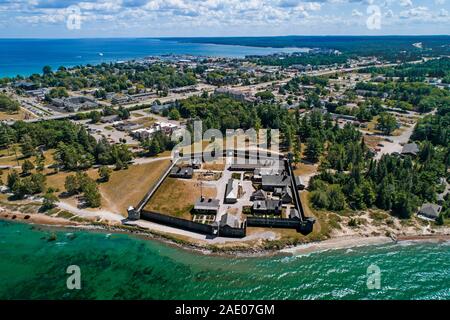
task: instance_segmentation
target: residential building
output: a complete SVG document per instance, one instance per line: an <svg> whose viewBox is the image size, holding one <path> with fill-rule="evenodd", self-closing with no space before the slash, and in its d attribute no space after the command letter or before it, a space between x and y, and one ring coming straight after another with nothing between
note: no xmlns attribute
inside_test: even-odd
<svg viewBox="0 0 450 320"><path fill-rule="evenodd" d="M220 205L220 201L218 199L214 199L210 198L201 197L195 202L194 207L194 212L197 214L208 214L208 215L212 214L216 215L218 213Z"/></svg>
<svg viewBox="0 0 450 320"><path fill-rule="evenodd" d="M435 220L438 218L441 211L442 207L436 204L428 203L427 203L422 206L417 214L422 217L426 218L427 219Z"/></svg>
<svg viewBox="0 0 450 320"><path fill-rule="evenodd" d="M252 212L253 214L258 215L269 215L271 214L276 215L280 215L282 211L282 201L280 200L271 199L268 199L264 200L258 200L253 203Z"/></svg>
<svg viewBox="0 0 450 320"><path fill-rule="evenodd" d="M409 143L404 145L401 154L404 155L408 155L417 156L417 155L419 151L418 145L415 143Z"/></svg>
<svg viewBox="0 0 450 320"><path fill-rule="evenodd" d="M188 179L192 179L193 175L193 168L191 167L182 167L174 166L171 171L169 175L169 177L175 178Z"/></svg>
<svg viewBox="0 0 450 320"><path fill-rule="evenodd" d="M236 203L241 196L242 194L242 187L239 180L230 178L226 186L225 197L224 202L228 204Z"/></svg>

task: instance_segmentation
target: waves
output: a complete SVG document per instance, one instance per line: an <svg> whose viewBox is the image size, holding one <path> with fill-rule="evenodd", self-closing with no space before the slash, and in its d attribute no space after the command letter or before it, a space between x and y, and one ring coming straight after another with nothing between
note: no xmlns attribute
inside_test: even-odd
<svg viewBox="0 0 450 320"><path fill-rule="evenodd" d="M0 238L2 242L0 248L0 299L7 299L450 299L450 252L448 244L417 243L383 245L326 251L305 256L252 258L230 258L202 255L164 245L158 242L140 239L125 235L111 235L78 231L68 233L63 231L56 232L57 240L48 242L48 236L56 231L29 227L25 224L0 222ZM71 263L81 267L83 290L72 292L65 289L66 269ZM367 267L374 264L380 268L380 289L370 290L367 285Z"/></svg>

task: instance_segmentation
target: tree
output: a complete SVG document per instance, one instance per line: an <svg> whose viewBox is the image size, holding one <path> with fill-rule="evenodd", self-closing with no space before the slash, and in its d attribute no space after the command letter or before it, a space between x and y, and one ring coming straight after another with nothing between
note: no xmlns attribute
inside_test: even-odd
<svg viewBox="0 0 450 320"><path fill-rule="evenodd" d="M155 156L160 153L160 147L159 143L157 139L153 138L150 143L149 150L149 155L151 156Z"/></svg>
<svg viewBox="0 0 450 320"><path fill-rule="evenodd" d="M25 175L29 174L29 172L35 168L35 167L31 161L27 160L25 160L22 164L22 173Z"/></svg>
<svg viewBox="0 0 450 320"><path fill-rule="evenodd" d="M43 211L47 211L53 209L58 201L58 197L51 191L47 191L45 195L43 197L44 200L43 201L42 209Z"/></svg>
<svg viewBox="0 0 450 320"><path fill-rule="evenodd" d="M84 198L86 202L87 206L91 207L92 208L100 207L101 203L101 196L97 186L95 182L91 181L92 182L89 182L83 187L84 191Z"/></svg>
<svg viewBox="0 0 450 320"><path fill-rule="evenodd" d="M27 158L32 156L33 155L35 151L32 139L31 138L28 134L26 134L22 137L21 142L21 144L20 145L23 156Z"/></svg>
<svg viewBox="0 0 450 320"><path fill-rule="evenodd" d="M329 207L328 207L330 210L339 211L344 209L346 204L345 196L340 186L338 185L334 185L330 186L327 192L328 194L329 203Z"/></svg>
<svg viewBox="0 0 450 320"><path fill-rule="evenodd" d="M0 111L13 112L14 112L18 111L20 107L20 103L19 102L8 97L7 95L0 93Z"/></svg>
<svg viewBox="0 0 450 320"><path fill-rule="evenodd" d="M171 109L168 115L168 118L171 120L179 120L181 116L179 111L177 110L179 109L174 108L172 109Z"/></svg>
<svg viewBox="0 0 450 320"><path fill-rule="evenodd" d="M101 179L103 182L107 182L109 181L112 170L107 166L101 166L98 170L99 175Z"/></svg>
<svg viewBox="0 0 450 320"><path fill-rule="evenodd" d="M91 111L89 114L89 118L90 118L92 123L98 123L101 119L102 116L100 112L96 111Z"/></svg>
<svg viewBox="0 0 450 320"><path fill-rule="evenodd" d="M330 201L328 196L327 193L321 190L316 190L311 193L311 202L313 205L315 207L319 209L325 209L329 207L329 205Z"/></svg>
<svg viewBox="0 0 450 320"><path fill-rule="evenodd" d="M81 187L77 178L75 175L70 175L65 178L65 188L67 193L71 195L74 194L78 193Z"/></svg>
<svg viewBox="0 0 450 320"><path fill-rule="evenodd" d="M266 90L267 91L262 91L255 94L256 99L257 98L260 98L262 100L274 100L275 98L274 94L270 91Z"/></svg>
<svg viewBox="0 0 450 320"><path fill-rule="evenodd" d="M35 162L35 166L37 171L40 172L44 171L45 167L45 158L43 154L42 153L38 153L36 156Z"/></svg>
<svg viewBox="0 0 450 320"><path fill-rule="evenodd" d="M120 106L117 112L118 116L123 120L129 119L130 117L130 111L128 109L121 106Z"/></svg>
<svg viewBox="0 0 450 320"><path fill-rule="evenodd" d="M52 72L52 68L49 66L47 65L43 67L43 74L46 75L50 75Z"/></svg>
<svg viewBox="0 0 450 320"><path fill-rule="evenodd" d="M384 134L389 135L396 129L398 125L395 116L392 115L386 112L384 112L379 115L378 123L378 127Z"/></svg>
<svg viewBox="0 0 450 320"><path fill-rule="evenodd" d="M20 177L18 173L14 168L8 175L7 178L7 185L10 190L14 189L13 188L13 187L18 180L20 180Z"/></svg>
<svg viewBox="0 0 450 320"><path fill-rule="evenodd" d="M305 153L307 160L308 160L314 163L318 162L322 152L323 146L319 139L317 138L308 138L306 144L306 148Z"/></svg>

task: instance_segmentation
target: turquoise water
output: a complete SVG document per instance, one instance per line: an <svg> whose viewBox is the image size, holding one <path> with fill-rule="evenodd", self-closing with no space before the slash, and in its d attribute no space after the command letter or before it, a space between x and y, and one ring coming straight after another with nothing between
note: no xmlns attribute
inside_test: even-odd
<svg viewBox="0 0 450 320"><path fill-rule="evenodd" d="M244 57L248 55L264 55L279 52L293 52L303 50L296 48L266 48L246 46L206 44L200 43L185 43L147 38L123 38L119 39L0 39L0 77L22 75L29 75L33 73L41 73L43 66L49 65L55 69L62 65L68 67L77 65L92 64L152 56L158 56L170 54L187 54L199 56Z"/></svg>
<svg viewBox="0 0 450 320"><path fill-rule="evenodd" d="M156 241L146 240L127 235L50 229L24 224L0 221L0 299L450 299L450 244L408 244L375 246L324 252L294 257L234 258L201 255L166 245ZM81 270L82 290L66 290L66 268L70 265L78 265ZM381 290L368 290L366 283L366 270L370 264L377 264L381 270ZM58 236L54 242L48 240L53 232Z"/></svg>

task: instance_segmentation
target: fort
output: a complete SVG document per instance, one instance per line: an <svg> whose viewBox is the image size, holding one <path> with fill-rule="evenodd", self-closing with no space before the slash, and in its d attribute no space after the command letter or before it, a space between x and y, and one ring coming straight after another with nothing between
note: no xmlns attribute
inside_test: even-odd
<svg viewBox="0 0 450 320"><path fill-rule="evenodd" d="M206 164L202 156L193 154L175 158L169 166L136 207L131 206L128 210L128 220L134 220L141 219L213 237L221 237L242 238L247 235L247 227L278 228L294 229L305 235L312 232L315 219L311 217L306 217L299 195L304 186L300 178L294 175L291 162L292 154L273 156L256 156L252 153L234 150L234 154L226 151L222 155L225 162L223 170L215 172L206 169L206 173L217 174L218 180L202 181L200 177L204 177ZM186 212L159 212L152 203L158 202L158 190L165 183L169 183L169 179L176 189L178 181L191 181L197 190L191 192L200 192L200 196L194 201L186 201L183 206L191 208ZM216 197L206 197L202 191L207 188L214 190Z"/></svg>

